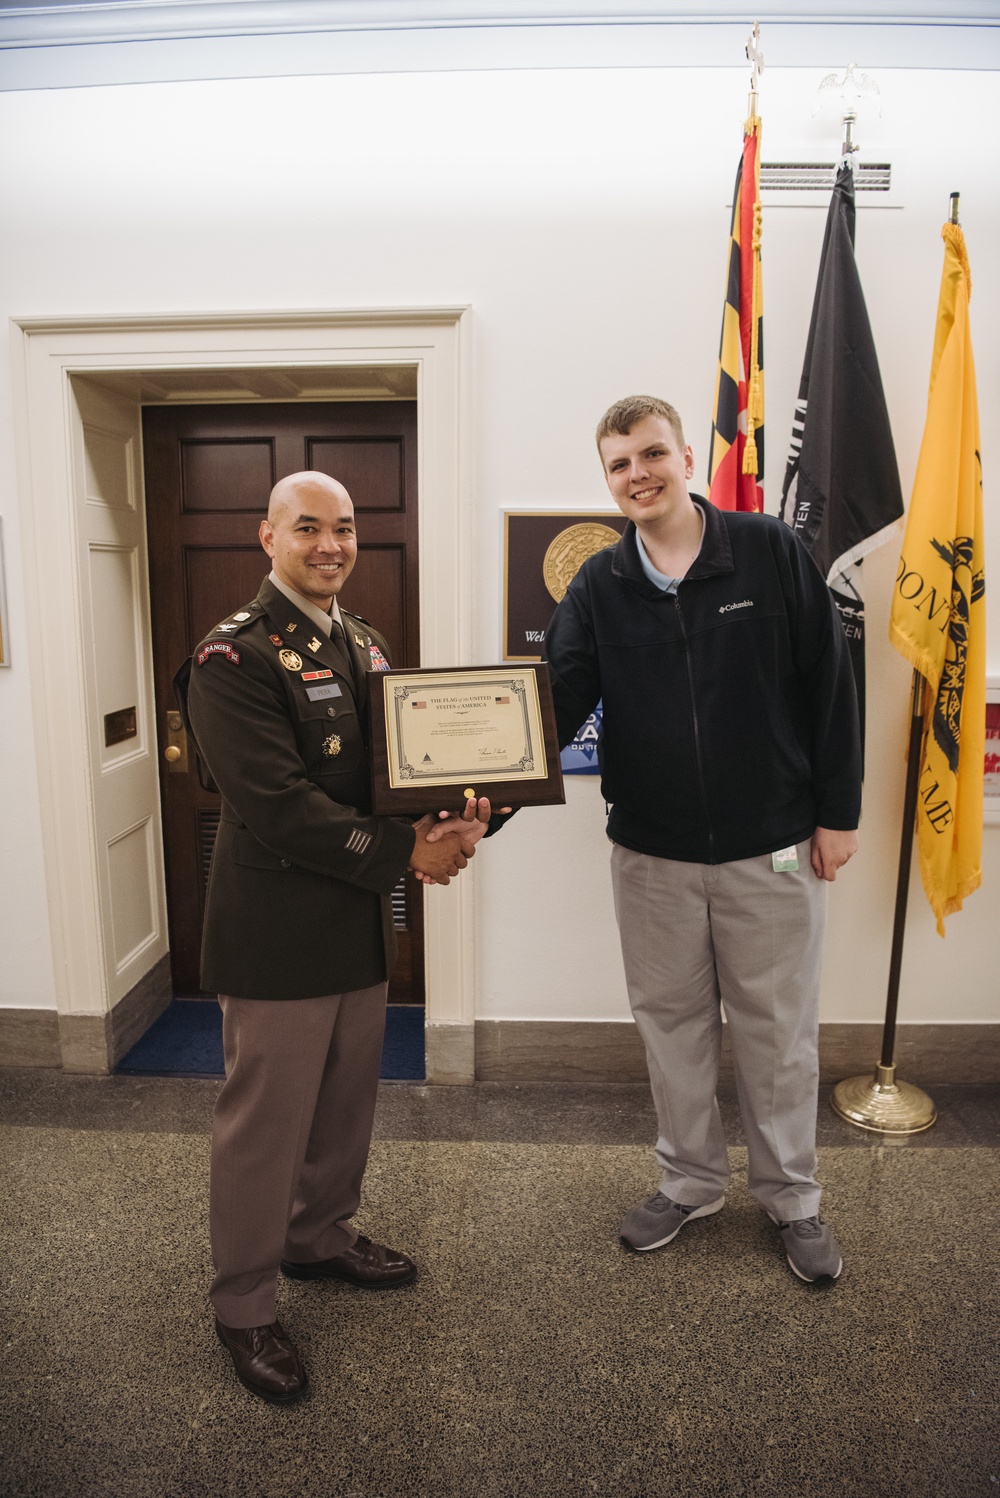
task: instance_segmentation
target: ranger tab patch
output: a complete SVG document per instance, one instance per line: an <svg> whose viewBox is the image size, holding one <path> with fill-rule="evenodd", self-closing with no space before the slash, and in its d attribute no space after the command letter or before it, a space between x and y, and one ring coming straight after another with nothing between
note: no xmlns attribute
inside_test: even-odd
<svg viewBox="0 0 1000 1498"><path fill-rule="evenodd" d="M369 651L371 662L371 669L375 671L387 671L391 669L390 665L378 647L373 643L369 643Z"/></svg>
<svg viewBox="0 0 1000 1498"><path fill-rule="evenodd" d="M223 655L234 665L239 666L241 657L239 651L227 640L209 642L200 648L196 657L197 664L202 667L211 655Z"/></svg>

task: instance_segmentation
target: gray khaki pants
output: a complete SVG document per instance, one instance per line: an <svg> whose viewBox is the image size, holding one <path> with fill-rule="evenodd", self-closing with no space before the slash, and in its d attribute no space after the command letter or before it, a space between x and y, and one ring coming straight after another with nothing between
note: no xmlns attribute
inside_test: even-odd
<svg viewBox="0 0 1000 1498"><path fill-rule="evenodd" d="M221 996L226 1079L216 1103L213 1121L210 1202L211 1241L215 1275L209 1294L219 1321L233 1328L265 1325L275 1321L275 1288L281 1258L304 1262L332 1257L353 1245L358 1234L350 1219L357 1210L373 1125L385 1018L386 983L365 989L303 1000L258 1001Z"/></svg>
<svg viewBox="0 0 1000 1498"><path fill-rule="evenodd" d="M720 1002L725 1005L748 1152L750 1190L764 1208L782 1221L809 1217L819 1210L815 1144L818 1072L818 997L827 886L811 871L808 842L798 845L798 871L774 872L770 855L716 865L688 863L635 853L615 844L610 864L630 1005L645 1044L659 1131L656 1152L663 1194L684 1205L705 1205L720 1198L730 1180L727 1152L716 1096L722 1030Z"/></svg>

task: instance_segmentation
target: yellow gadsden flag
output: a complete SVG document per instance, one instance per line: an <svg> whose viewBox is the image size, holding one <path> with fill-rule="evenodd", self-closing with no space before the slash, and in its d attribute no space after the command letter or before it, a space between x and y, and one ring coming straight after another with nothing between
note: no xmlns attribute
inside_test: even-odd
<svg viewBox="0 0 1000 1498"><path fill-rule="evenodd" d="M975 373L969 325L970 271L962 230L950 221L943 226L945 254L931 371L928 410L892 604L889 640L927 681L916 822L923 884L943 936L945 919L980 885L985 724L985 630L982 480Z"/></svg>

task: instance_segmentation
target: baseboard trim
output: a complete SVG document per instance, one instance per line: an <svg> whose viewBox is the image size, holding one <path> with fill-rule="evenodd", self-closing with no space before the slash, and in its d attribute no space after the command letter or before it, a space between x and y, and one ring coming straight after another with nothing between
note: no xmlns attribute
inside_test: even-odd
<svg viewBox="0 0 1000 1498"><path fill-rule="evenodd" d="M59 1043L58 1016L56 1010L29 1008L0 1009L0 1067L59 1067L61 1063Z"/></svg>
<svg viewBox="0 0 1000 1498"><path fill-rule="evenodd" d="M523 1021L478 1020L475 1027L477 1080L503 1082L534 1081L572 1082L577 1081L641 1082L648 1078L644 1048L633 1022Z"/></svg>
<svg viewBox="0 0 1000 1498"><path fill-rule="evenodd" d="M468 1085L476 1081L476 1052L478 1029L471 1024L432 1024L425 1026L425 1063L427 1084L442 1085Z"/></svg>
<svg viewBox="0 0 1000 1498"><path fill-rule="evenodd" d="M0 1010L0 1066L61 1066L65 1072L99 1075L108 1073L168 1006L173 995L169 955L164 955L144 977L126 993L110 1013L99 1015L66 1015L47 1010Z"/></svg>
<svg viewBox="0 0 1000 1498"><path fill-rule="evenodd" d="M476 1080L499 1082L644 1082L648 1078L644 1049L633 1022L479 1020L474 1025L429 1025L426 1032L427 1082L436 1085L464 1085ZM0 1067L60 1067L69 1072L108 1074L172 1000L169 958L165 956L106 1016L59 1015L53 1010L26 1008L0 1009ZM1000 1082L1000 1024L902 1024L897 1027L896 1061L899 1078L919 1084ZM820 1077L825 1083L874 1070L880 1052L881 1024L821 1024L820 1029ZM726 1035L720 1070L722 1080L732 1080L732 1059Z"/></svg>
<svg viewBox="0 0 1000 1498"><path fill-rule="evenodd" d="M478 1020L475 1027L476 1080L500 1082L638 1082L647 1080L645 1051L633 1022L535 1021ZM1000 1024L900 1024L896 1033L896 1065L901 1079L920 1084L1000 1081ZM820 1081L833 1082L872 1071L879 1059L882 1025L829 1023L820 1025ZM725 1033L720 1071L721 1080L733 1079L731 1050Z"/></svg>

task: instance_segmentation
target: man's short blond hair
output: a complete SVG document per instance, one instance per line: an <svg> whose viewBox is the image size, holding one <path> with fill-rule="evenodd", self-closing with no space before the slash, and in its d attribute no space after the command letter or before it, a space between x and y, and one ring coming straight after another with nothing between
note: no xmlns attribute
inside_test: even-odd
<svg viewBox="0 0 1000 1498"><path fill-rule="evenodd" d="M601 442L610 435L626 436L643 420L651 415L667 420L682 450L686 445L680 415L673 406L659 398L643 395L634 395L619 400L606 411L597 426L596 439L599 451Z"/></svg>

